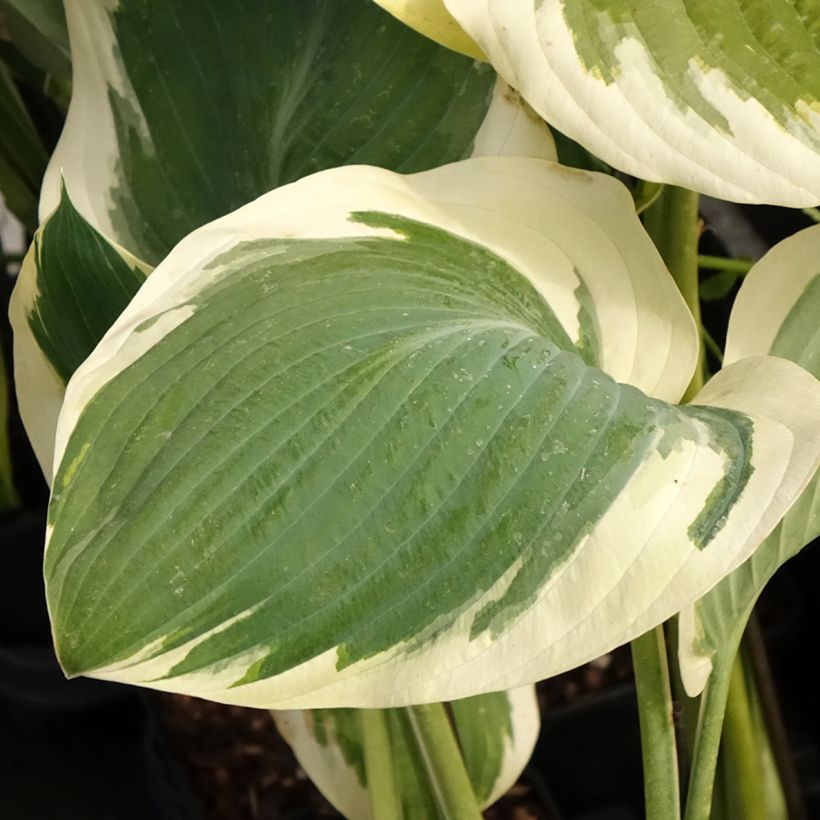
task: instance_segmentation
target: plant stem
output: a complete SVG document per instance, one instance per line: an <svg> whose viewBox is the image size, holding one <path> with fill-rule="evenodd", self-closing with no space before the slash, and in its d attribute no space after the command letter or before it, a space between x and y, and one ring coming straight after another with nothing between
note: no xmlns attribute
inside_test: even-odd
<svg viewBox="0 0 820 820"><path fill-rule="evenodd" d="M746 275L754 264L753 260L741 259L733 259L722 257L706 255L698 255L698 267L713 270L729 271L741 275Z"/></svg>
<svg viewBox="0 0 820 820"><path fill-rule="evenodd" d="M461 753L443 704L433 704L407 707L407 714L427 770L428 777L439 807L441 820L480 820L481 816L472 786L466 771Z"/></svg>
<svg viewBox="0 0 820 820"><path fill-rule="evenodd" d="M679 774L671 686L663 626L659 626L631 642L631 646L638 700L643 762L646 816L655 820L678 820L680 816L680 795Z"/></svg>
<svg viewBox="0 0 820 820"><path fill-rule="evenodd" d="M720 347L705 327L701 327L701 335L705 345L721 365L723 362L723 352Z"/></svg>
<svg viewBox="0 0 820 820"><path fill-rule="evenodd" d="M701 697L696 736L692 758L691 775L686 803L685 820L709 820L710 816L717 764L724 719L731 680L732 663L726 663L724 654L717 654L713 668Z"/></svg>
<svg viewBox="0 0 820 820"><path fill-rule="evenodd" d="M729 695L726 709L723 748L728 784L731 790L731 802L736 808L733 814L746 820L767 820L768 816L764 774L762 769L760 752L751 717L752 713L751 704L741 657L739 653L732 667Z"/></svg>
<svg viewBox="0 0 820 820"><path fill-rule="evenodd" d="M820 223L820 209L813 207L802 209L804 214L816 222Z"/></svg>
<svg viewBox="0 0 820 820"><path fill-rule="evenodd" d="M396 786L392 751L385 710L375 709L359 709L363 742L366 776L375 820L403 820L403 815Z"/></svg>
<svg viewBox="0 0 820 820"><path fill-rule="evenodd" d="M699 195L695 192L667 185L658 200L645 214L645 226L664 260L693 316L698 330L702 326L699 295L698 266L698 250L699 230L698 211ZM703 386L705 379L705 368L703 348L699 338L699 354L697 366L691 382L683 398L684 402L690 400Z"/></svg>
<svg viewBox="0 0 820 820"><path fill-rule="evenodd" d="M747 662L752 674L769 739L769 743L779 776L784 798L786 802L790 820L809 820L804 802L787 735L757 615L753 612L746 629L743 640Z"/></svg>

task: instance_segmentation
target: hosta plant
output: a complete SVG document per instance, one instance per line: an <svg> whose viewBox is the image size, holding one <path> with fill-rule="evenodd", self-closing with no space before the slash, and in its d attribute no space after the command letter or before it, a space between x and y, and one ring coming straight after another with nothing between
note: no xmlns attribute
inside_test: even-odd
<svg viewBox="0 0 820 820"><path fill-rule="evenodd" d="M729 199L806 206L820 202L813 4L668 2L648 4L507 0L423 2L240 0L230 4L66 0L72 91L66 124L42 184L39 226L10 305L19 407L51 490L44 569L56 651L64 671L269 710L312 778L347 817L473 817L516 780L533 747L538 719L532 685L632 640L646 751L648 815L662 819L681 813L667 654L691 695L704 693L696 726L687 815L708 817L722 716L740 633L765 579L818 533L815 475L820 458L816 228L777 247L748 276L733 311L724 367L706 380L697 297L696 193L632 182L559 164L561 146L648 182L680 185ZM28 22L59 52L53 4L33 3ZM661 626L678 614L679 656ZM559 155L545 121L559 131Z"/></svg>

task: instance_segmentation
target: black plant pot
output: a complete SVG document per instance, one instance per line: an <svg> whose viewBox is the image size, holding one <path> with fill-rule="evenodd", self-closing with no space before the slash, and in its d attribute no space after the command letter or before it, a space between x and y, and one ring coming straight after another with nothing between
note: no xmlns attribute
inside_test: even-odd
<svg viewBox="0 0 820 820"><path fill-rule="evenodd" d="M22 515L0 521L0 791L3 795L1 816L25 820L198 820L200 815L191 796L186 778L165 745L154 711L154 698L130 687L85 679L65 680L52 648L42 577L43 516Z"/></svg>

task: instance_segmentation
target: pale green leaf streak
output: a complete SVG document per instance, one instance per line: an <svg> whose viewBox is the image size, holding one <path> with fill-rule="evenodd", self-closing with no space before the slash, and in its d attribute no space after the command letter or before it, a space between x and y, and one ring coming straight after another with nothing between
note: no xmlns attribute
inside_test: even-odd
<svg viewBox="0 0 820 820"><path fill-rule="evenodd" d="M564 14L576 34L575 47L587 66L607 82L614 81L618 63L616 48L625 38L634 38L644 43L668 92L682 110L692 109L718 129L731 131L729 124L716 108L708 103L692 79L689 69L692 60L706 68L717 67L727 74L733 86L745 98L758 98L785 128L792 117L799 116L798 103L820 103L820 59L816 34L809 29L806 12L785 0L755 0L743 3L732 0L676 0L665 3L662 9L652 4L637 4L622 0L581 0L564 4ZM817 12L816 3L811 3L813 15Z"/></svg>
<svg viewBox="0 0 820 820"><path fill-rule="evenodd" d="M469 0L445 0L446 6L503 75L547 121L612 166L642 179L671 184L738 201L803 206L820 202L820 54L817 21L820 10L817 0L666 0L662 2L632 2L628 0L552 0L473 3Z"/></svg>
<svg viewBox="0 0 820 820"><path fill-rule="evenodd" d="M248 241L210 264L216 279L190 299L188 317L97 391L80 416L65 449L49 512L53 530L46 557L49 601L62 665L72 675L130 657L159 639L153 653L177 649L194 637L203 639L168 672L168 680L250 651L257 655L235 686L273 676L337 647L338 669L403 644L407 652L431 638L507 575L510 585L473 617L472 635L504 632L609 508L663 435L668 453L687 440L705 441L725 462L726 481L708 523L698 527L699 547L708 547L729 504L743 493L749 472L731 467L738 452L750 453L746 418L734 412L671 406L615 381L583 362L550 308L522 275L486 249L434 227L391 215L370 213L356 217L366 226L393 229L399 237ZM61 477L88 442L92 445L66 487Z"/></svg>

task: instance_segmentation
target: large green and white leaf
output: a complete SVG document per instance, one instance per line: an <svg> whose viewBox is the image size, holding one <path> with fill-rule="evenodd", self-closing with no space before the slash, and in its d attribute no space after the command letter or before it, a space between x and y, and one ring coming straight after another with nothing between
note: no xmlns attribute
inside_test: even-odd
<svg viewBox="0 0 820 820"><path fill-rule="evenodd" d="M188 232L280 185L322 169L363 162L405 172L419 171L487 151L552 157L555 150L547 128L538 118L526 115L491 67L445 49L406 28L369 0L330 2L323 0L247 0L203 5L199 0L149 0L139 3L105 0L67 0L67 13L74 63L74 93L65 128L44 185L40 216L45 217L57 204L62 174L80 212L98 230L142 259L156 265Z"/></svg>
<svg viewBox="0 0 820 820"><path fill-rule="evenodd" d="M478 803L483 808L492 804L514 785L529 760L538 736L540 717L534 688L529 686L507 692L489 693L448 704L454 729ZM352 709L273 711L278 730L291 746L302 767L326 798L349 820L372 820L373 814L365 767L360 712ZM388 710L387 721L394 767L394 775L405 820L427 820L438 815L437 803L407 709Z"/></svg>
<svg viewBox="0 0 820 820"><path fill-rule="evenodd" d="M775 246L748 274L741 288L732 311L726 347L726 359L728 363L763 354L779 356L798 363L816 377L820 377L820 225L803 231ZM716 655L724 668L730 668L747 622L758 597L779 567L820 535L820 480L815 477L782 521L750 559L681 617L681 669L687 690L693 696L702 691L712 670Z"/></svg>
<svg viewBox="0 0 820 820"><path fill-rule="evenodd" d="M144 281L149 268L122 249L110 243L84 220L74 207L65 189L57 209L38 231L23 263L11 300L9 313L14 335L14 359L16 390L21 417L46 479L50 484L53 470L54 440L59 413L68 380L127 305Z"/></svg>
<svg viewBox="0 0 820 820"><path fill-rule="evenodd" d="M45 575L57 650L65 671L270 708L404 705L514 688L577 665L645 631L693 601L748 557L807 483L820 460L820 383L795 364L776 358L745 359L722 372L702 393L703 407L675 407L694 366L697 344L692 319L637 219L628 191L613 179L524 158L481 158L408 177L365 166L333 169L280 189L187 237L157 269L69 384L58 427Z"/></svg>
<svg viewBox="0 0 820 820"><path fill-rule="evenodd" d="M676 184L724 199L801 206L820 203L820 34L816 25L820 6L815 0L796 3L783 0L741 0L637 2L613 0L443 0L446 7L487 56L498 72L551 124L614 167L646 180ZM429 0L418 0L417 9L426 8ZM405 3L385 2L398 10Z"/></svg>
<svg viewBox="0 0 820 820"><path fill-rule="evenodd" d="M415 30L435 41L449 48L477 59L485 59L478 46L461 27L445 6L443 0L374 0L381 6Z"/></svg>

